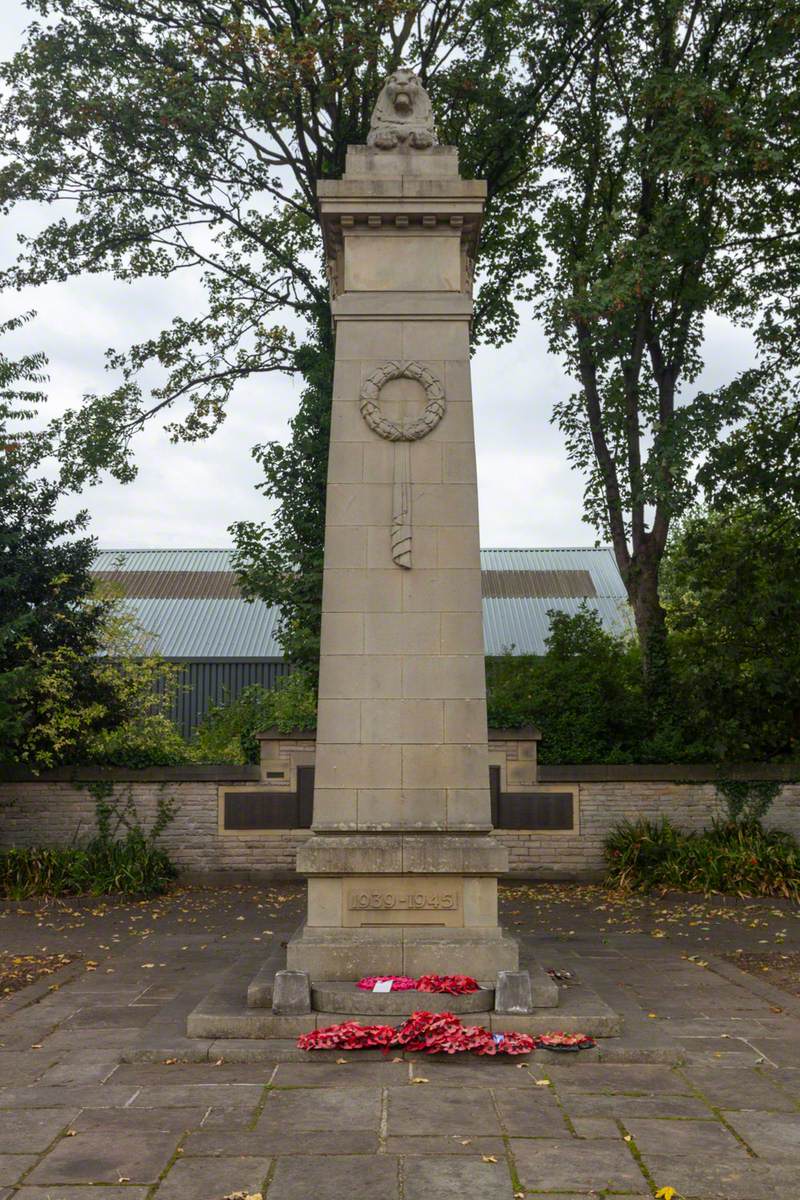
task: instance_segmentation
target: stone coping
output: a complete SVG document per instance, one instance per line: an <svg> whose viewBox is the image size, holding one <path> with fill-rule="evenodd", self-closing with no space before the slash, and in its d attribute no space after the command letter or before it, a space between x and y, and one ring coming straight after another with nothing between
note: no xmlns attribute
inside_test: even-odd
<svg viewBox="0 0 800 1200"><path fill-rule="evenodd" d="M532 725L513 729L501 729L489 728L488 733L488 741L541 741L541 731ZM316 730L293 730L289 732L281 732L273 727L254 735L258 741L316 741Z"/></svg>
<svg viewBox="0 0 800 1200"><path fill-rule="evenodd" d="M687 783L702 782L715 782L722 778L730 778L787 782L800 781L800 763L741 763L722 766L715 764L601 764L556 765L538 763L538 783L625 782L669 782Z"/></svg>
<svg viewBox="0 0 800 1200"><path fill-rule="evenodd" d="M116 782L126 781L145 782L217 782L224 783L260 781L260 768L256 765L204 764L187 764L182 766L137 768L100 766L68 766L45 770L38 773L22 768L7 767L0 769L0 784L18 782L37 783L65 782L77 785L101 781Z"/></svg>
<svg viewBox="0 0 800 1200"><path fill-rule="evenodd" d="M641 782L713 783L720 778L732 778L788 782L800 781L800 763L738 763L722 768L714 764L539 764L538 783ZM240 783L262 782L258 765L188 764L183 766L138 768L99 766L69 766L34 772L26 768L6 767L0 769L0 783L63 783L84 784L98 781L121 782L197 782ZM536 730L490 730L490 741L534 741L539 737ZM314 731L284 734L268 731L258 735L259 740L314 741Z"/></svg>

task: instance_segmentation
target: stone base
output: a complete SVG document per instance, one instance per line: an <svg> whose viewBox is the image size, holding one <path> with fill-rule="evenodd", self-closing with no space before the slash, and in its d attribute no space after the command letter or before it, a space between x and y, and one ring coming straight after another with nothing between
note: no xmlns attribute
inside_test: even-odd
<svg viewBox="0 0 800 1200"><path fill-rule="evenodd" d="M214 1056L234 1061L234 1054L223 1043L229 1039L288 1041L287 1049L305 1061L308 1052L293 1051L293 1042L301 1033L349 1020L365 1024L374 1023L377 1016L350 1011L336 1012L313 1012L299 1016L277 1016L267 1009L248 1008L246 1002L246 984L232 972L198 1004L187 1018L187 1034L190 1039L215 1039ZM497 1032L513 1030L534 1035L556 1031L580 1032L596 1038L613 1038L622 1034L622 1017L601 999L592 989L581 986L561 990L559 1007L537 1009L529 1014L515 1016L486 1011L467 1019L467 1023L477 1023ZM403 1017L387 1015L384 1023L395 1024ZM324 985L314 987L315 993L323 990ZM367 1058L372 1052L366 1051L358 1053ZM166 1053L163 1049L158 1052L164 1057ZM374 1057L381 1057L380 1052L375 1052Z"/></svg>
<svg viewBox="0 0 800 1200"><path fill-rule="evenodd" d="M312 927L306 925L291 938L287 951L287 968L307 972L315 982L334 980L355 981L366 975L408 975L414 977L427 973L450 974L468 974L478 979L493 980L499 970L517 970L519 959L517 942L500 927L437 928L397 925L374 928L364 927L351 929Z"/></svg>

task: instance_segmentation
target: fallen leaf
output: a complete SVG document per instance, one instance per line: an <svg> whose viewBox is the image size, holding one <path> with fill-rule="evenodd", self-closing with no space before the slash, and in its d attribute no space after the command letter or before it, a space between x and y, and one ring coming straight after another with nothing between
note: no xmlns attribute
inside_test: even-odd
<svg viewBox="0 0 800 1200"><path fill-rule="evenodd" d="M498 1160L496 1156L492 1155L482 1155L482 1161L485 1163L497 1163Z"/></svg>
<svg viewBox="0 0 800 1200"><path fill-rule="evenodd" d="M422 1077L416 1077L410 1080L410 1084L426 1084L430 1082L428 1078Z"/></svg>
<svg viewBox="0 0 800 1200"><path fill-rule="evenodd" d="M668 1186L656 1191L656 1200L674 1200L679 1195L675 1188Z"/></svg>
<svg viewBox="0 0 800 1200"><path fill-rule="evenodd" d="M551 1086L551 1082L548 1078L544 1078L535 1081L535 1086L540 1087L547 1087Z"/></svg>
<svg viewBox="0 0 800 1200"><path fill-rule="evenodd" d="M345 1064L350 1060L348 1060L344 1058L338 1058L336 1061L337 1064Z"/></svg>
<svg viewBox="0 0 800 1200"><path fill-rule="evenodd" d="M164 1060L164 1065L173 1065L177 1063L177 1058L168 1058Z"/></svg>
<svg viewBox="0 0 800 1200"><path fill-rule="evenodd" d="M65 1136L68 1137L73 1137L77 1136L77 1131L73 1129L69 1129L71 1130L66 1131Z"/></svg>

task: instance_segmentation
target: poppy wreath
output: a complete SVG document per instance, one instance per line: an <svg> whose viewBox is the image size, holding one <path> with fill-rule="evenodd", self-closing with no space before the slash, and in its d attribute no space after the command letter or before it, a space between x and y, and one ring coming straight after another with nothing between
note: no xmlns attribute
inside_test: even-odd
<svg viewBox="0 0 800 1200"><path fill-rule="evenodd" d="M596 1044L595 1039L583 1034L567 1034L559 1031L538 1036L534 1040L535 1048L556 1051L576 1051L594 1048Z"/></svg>
<svg viewBox="0 0 800 1200"><path fill-rule="evenodd" d="M441 993L453 995L471 994L479 990L479 985L474 978L463 975L440 976L436 975L424 975L415 980L406 976L378 976L361 978L357 985L359 989L372 991L377 982L391 982L391 991L398 991L415 989L421 992L432 993Z"/></svg>
<svg viewBox="0 0 800 1200"><path fill-rule="evenodd" d="M431 1054L438 1053L452 1054L469 1051L484 1056L528 1054L535 1048L535 1039L528 1035L513 1032L494 1033L480 1026L463 1026L458 1017L451 1013L432 1013L420 1011L414 1013L398 1027L383 1025L363 1025L350 1021L312 1031L299 1037L297 1044L300 1049L314 1050L382 1048L385 1052L394 1047Z"/></svg>

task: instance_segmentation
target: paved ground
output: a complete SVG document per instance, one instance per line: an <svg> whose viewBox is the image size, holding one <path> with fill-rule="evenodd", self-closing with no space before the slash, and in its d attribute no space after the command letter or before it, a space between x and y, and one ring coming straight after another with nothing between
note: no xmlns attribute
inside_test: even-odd
<svg viewBox="0 0 800 1200"><path fill-rule="evenodd" d="M206 1062L122 1062L144 1043L165 1046L163 1058L181 1057L184 1015L203 996L215 974L247 951L274 957L303 910L301 890L285 888L180 892L151 906L98 903L0 905L0 946L17 954L80 953L84 962L65 968L75 976L50 992L48 978L0 1005L0 1200L217 1200L236 1191L263 1193L267 1200L442 1200L467 1197L506 1200L528 1195L563 1200L606 1194L645 1198L666 1187L698 1200L781 1200L795 1194L800 1148L800 1013L795 1000L721 962L719 954L800 948L800 922L790 905L706 904L688 900L618 901L593 888L517 887L506 893L504 917L545 966L572 973L574 985L589 984L626 1017L626 1035L608 1044L609 1061L539 1054L528 1060L388 1060L330 1055L322 1061L275 1043L275 1061L245 1061L266 1045L206 1043ZM671 1061L624 1061L647 1056Z"/></svg>

